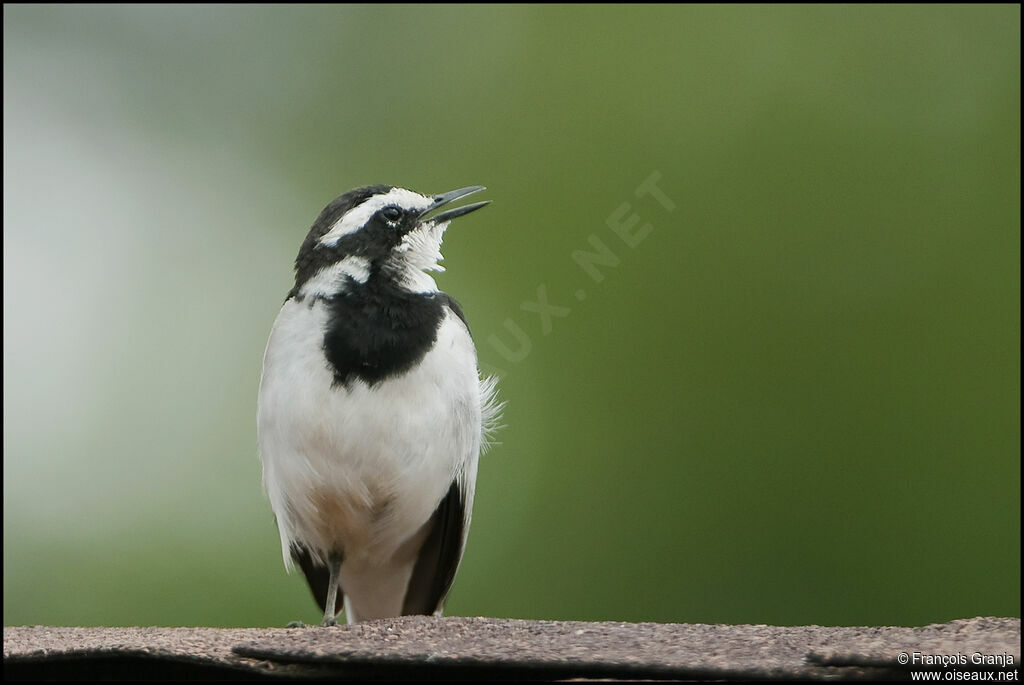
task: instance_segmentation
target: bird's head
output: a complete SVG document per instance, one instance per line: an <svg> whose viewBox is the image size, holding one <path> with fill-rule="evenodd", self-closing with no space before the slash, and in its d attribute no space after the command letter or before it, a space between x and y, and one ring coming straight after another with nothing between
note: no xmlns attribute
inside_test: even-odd
<svg viewBox="0 0 1024 685"><path fill-rule="evenodd" d="M340 196L325 207L311 228L301 247L295 263L296 281L290 296L307 297L329 297L357 284L363 284L372 278L382 279L411 292L433 292L437 287L427 271L442 271L440 250L443 234L451 220L485 206L488 202L478 202L434 214L439 209L460 198L485 189L481 186L472 186L436 195L425 195L403 188L381 185L354 189Z"/></svg>

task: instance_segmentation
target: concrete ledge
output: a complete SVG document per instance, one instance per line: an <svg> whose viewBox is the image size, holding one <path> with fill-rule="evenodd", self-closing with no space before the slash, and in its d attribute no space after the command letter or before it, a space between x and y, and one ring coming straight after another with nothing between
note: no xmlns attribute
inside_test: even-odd
<svg viewBox="0 0 1024 685"><path fill-rule="evenodd" d="M994 680L1018 679L1021 654L1020 618L974 618L916 628L725 625L538 621L480 618L405 617L350 626L282 629L9 627L4 627L4 679L249 679L266 678L355 680L550 680L574 678L772 680L909 679L913 671L994 673ZM913 654L967 662L946 666ZM911 655L909 664L901 663L901 654Z"/></svg>

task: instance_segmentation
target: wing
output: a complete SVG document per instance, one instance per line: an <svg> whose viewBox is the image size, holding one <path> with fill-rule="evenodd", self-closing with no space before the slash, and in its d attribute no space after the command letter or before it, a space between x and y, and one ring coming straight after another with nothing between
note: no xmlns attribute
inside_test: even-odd
<svg viewBox="0 0 1024 685"><path fill-rule="evenodd" d="M292 543L290 547L290 554L293 560L300 566L320 610L324 611L328 593L329 571L327 567L314 560L309 551L299 543ZM340 613L344 600L344 594L339 586L335 606L335 614Z"/></svg>
<svg viewBox="0 0 1024 685"><path fill-rule="evenodd" d="M431 518L431 530L422 546L409 583L402 611L403 615L418 614L432 615L439 611L453 582L463 551L469 523L467 504L471 507L471 499L466 497L457 478L452 484L448 493L441 501Z"/></svg>
<svg viewBox="0 0 1024 685"><path fill-rule="evenodd" d="M436 296L441 299L442 304L447 305L456 316L461 320L470 336L472 339L472 334L467 320L460 304L456 300L446 293L440 292Z"/></svg>
<svg viewBox="0 0 1024 685"><path fill-rule="evenodd" d="M432 615L439 612L451 587L465 547L471 516L476 476L476 455L474 454L463 467L452 483L446 496L442 499L430 520L430 531L420 550L407 590L402 611L403 615L418 614ZM470 334L468 322L459 303L444 292L437 295L442 301L462 322Z"/></svg>

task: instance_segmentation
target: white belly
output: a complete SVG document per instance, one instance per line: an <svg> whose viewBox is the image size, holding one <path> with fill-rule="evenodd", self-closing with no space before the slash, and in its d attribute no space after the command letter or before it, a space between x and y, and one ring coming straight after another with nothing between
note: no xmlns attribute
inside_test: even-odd
<svg viewBox="0 0 1024 685"><path fill-rule="evenodd" d="M460 319L447 309L433 347L413 369L370 387L360 380L332 388L333 376L322 350L327 311L323 303L287 301L282 308L268 342L259 394L258 434L265 486L278 522L286 566L291 566L289 547L292 542L302 542L314 556L324 558L331 550L343 553L346 565L383 562L421 529L457 476L466 485L469 508L481 440L481 390L472 340Z"/></svg>

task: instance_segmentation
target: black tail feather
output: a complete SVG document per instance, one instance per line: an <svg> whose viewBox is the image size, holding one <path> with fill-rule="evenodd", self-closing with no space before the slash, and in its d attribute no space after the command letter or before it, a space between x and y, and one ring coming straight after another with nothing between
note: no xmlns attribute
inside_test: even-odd
<svg viewBox="0 0 1024 685"><path fill-rule="evenodd" d="M306 548L296 542L290 546L290 553L292 558L300 567L312 592L314 598L321 611L325 611L328 591L329 577L329 570L326 566L317 562ZM344 599L344 594L339 586L335 606L335 615L342 610Z"/></svg>

